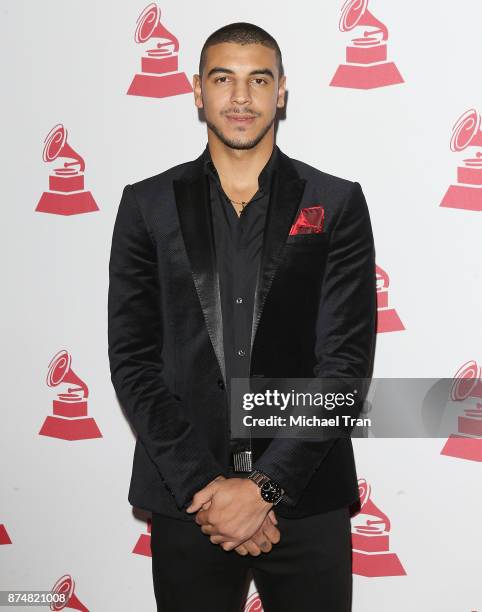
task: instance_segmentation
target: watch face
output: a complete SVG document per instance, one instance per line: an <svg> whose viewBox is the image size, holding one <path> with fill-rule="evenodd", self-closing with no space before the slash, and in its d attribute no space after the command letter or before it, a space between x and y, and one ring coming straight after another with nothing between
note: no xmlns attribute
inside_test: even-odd
<svg viewBox="0 0 482 612"><path fill-rule="evenodd" d="M269 503L273 503L277 501L281 495L281 487L273 481L267 481L260 488L263 499Z"/></svg>

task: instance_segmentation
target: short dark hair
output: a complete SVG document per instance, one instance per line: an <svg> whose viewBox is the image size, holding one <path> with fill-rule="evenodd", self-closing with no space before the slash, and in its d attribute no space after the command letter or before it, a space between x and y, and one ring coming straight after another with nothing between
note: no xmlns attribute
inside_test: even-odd
<svg viewBox="0 0 482 612"><path fill-rule="evenodd" d="M199 75L202 76L202 72L205 64L206 54L206 50L213 45L227 42L241 44L241 45L250 44L259 44L275 50L278 64L278 70L280 78L284 73L281 51L277 42L267 31L256 25L244 22L238 22L229 24L220 28L211 34L206 40L201 51L199 65Z"/></svg>

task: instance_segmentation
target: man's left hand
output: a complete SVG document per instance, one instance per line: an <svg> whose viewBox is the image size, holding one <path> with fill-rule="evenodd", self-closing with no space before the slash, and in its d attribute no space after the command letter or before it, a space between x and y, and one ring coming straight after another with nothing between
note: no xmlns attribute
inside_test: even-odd
<svg viewBox="0 0 482 612"><path fill-rule="evenodd" d="M231 550L250 538L260 527L273 504L265 501L261 496L259 488L252 480L244 478L229 478L213 482L196 493L186 511L190 513L197 512L195 520L205 534L209 534L212 542L218 544L227 543L222 546L225 550ZM208 501L212 501L207 509L201 509Z"/></svg>

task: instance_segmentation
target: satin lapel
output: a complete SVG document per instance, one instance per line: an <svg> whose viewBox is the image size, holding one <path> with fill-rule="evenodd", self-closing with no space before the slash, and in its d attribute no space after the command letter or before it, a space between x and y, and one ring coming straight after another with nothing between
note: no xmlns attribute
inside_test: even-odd
<svg viewBox="0 0 482 612"><path fill-rule="evenodd" d="M223 345L223 331L220 292L215 250L214 234L212 224L211 208L208 177L201 173L192 181L179 180L173 182L176 203L181 230L190 265L193 278L211 341L219 364L224 381L226 381L224 352Z"/></svg>
<svg viewBox="0 0 482 612"><path fill-rule="evenodd" d="M251 340L251 348L253 347L257 329L270 288L281 257L283 247L288 236L291 226L294 222L303 194L306 181L300 178L290 159L280 151L280 157L277 170L274 174L270 192L270 197L265 224L261 262L259 266L255 296Z"/></svg>

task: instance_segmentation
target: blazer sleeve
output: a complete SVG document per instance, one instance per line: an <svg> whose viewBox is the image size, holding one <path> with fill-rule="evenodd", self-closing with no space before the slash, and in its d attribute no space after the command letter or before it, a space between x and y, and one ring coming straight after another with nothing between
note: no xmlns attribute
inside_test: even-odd
<svg viewBox="0 0 482 612"><path fill-rule="evenodd" d="M314 377L339 379L346 378L367 379L371 376L376 334L376 283L374 242L368 208L361 186L358 182L354 182L332 231L328 255L317 314L315 351L316 355ZM274 438L253 467L265 473L282 486L286 493L280 502L295 507L313 475L336 442L336 438L326 439L304 438ZM350 410L351 416L357 416L363 404L363 396L360 401L355 403L355 408Z"/></svg>
<svg viewBox="0 0 482 612"><path fill-rule="evenodd" d="M194 493L224 472L185 414L184 405L167 387L163 377L161 303L155 244L147 228L131 185L127 185L123 191L114 226L109 265L108 318L108 350L112 383L127 417L145 448L179 509L186 508Z"/></svg>

